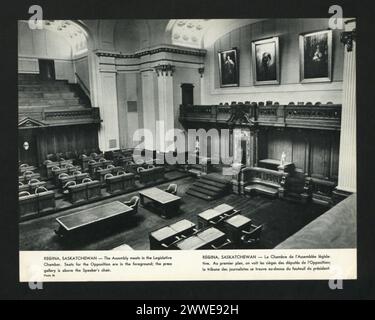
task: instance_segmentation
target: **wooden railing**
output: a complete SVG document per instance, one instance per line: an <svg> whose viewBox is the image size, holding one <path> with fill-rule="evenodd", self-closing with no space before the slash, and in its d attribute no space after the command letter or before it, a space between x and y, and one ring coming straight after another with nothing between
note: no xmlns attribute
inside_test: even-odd
<svg viewBox="0 0 375 320"><path fill-rule="evenodd" d="M249 185L259 183L277 189L280 197L284 196L285 189L287 185L287 179L289 174L285 172L272 170L264 168L256 167L246 167L241 170L240 175L240 185L241 193L244 193L244 188Z"/></svg>
<svg viewBox="0 0 375 320"><path fill-rule="evenodd" d="M60 110L51 110L50 111L48 107L44 108L19 108L19 119L27 118L28 117L34 120L38 121L38 123L29 123L27 127L33 126L38 127L48 126L53 125L64 125L94 123L100 123L100 119L99 108L68 108Z"/></svg>
<svg viewBox="0 0 375 320"><path fill-rule="evenodd" d="M310 103L304 104L298 104L280 105L277 103L270 103L266 104L260 103L232 103L234 104L216 105L180 105L180 123L185 124L191 122L203 123L205 122L231 125L236 124L244 124L266 126L272 126L336 130L340 130L341 118L341 105L337 104L322 104L318 103L314 105Z"/></svg>
<svg viewBox="0 0 375 320"><path fill-rule="evenodd" d="M90 99L90 91L85 84L83 80L82 80L78 74L79 73L75 73L75 77L76 75L78 85L79 85L89 99Z"/></svg>

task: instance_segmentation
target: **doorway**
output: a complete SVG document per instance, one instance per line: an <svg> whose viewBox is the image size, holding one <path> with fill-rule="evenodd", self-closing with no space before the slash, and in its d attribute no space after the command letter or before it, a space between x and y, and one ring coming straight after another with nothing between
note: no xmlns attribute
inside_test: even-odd
<svg viewBox="0 0 375 320"><path fill-rule="evenodd" d="M40 59L39 60L39 68L40 78L43 80L55 80L55 69L54 60Z"/></svg>

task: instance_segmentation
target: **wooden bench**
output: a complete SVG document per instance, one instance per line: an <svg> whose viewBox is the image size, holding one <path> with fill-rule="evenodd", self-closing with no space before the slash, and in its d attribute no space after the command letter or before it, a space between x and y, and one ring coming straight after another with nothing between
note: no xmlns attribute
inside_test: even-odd
<svg viewBox="0 0 375 320"><path fill-rule="evenodd" d="M287 183L288 173L281 171L276 171L264 168L256 167L247 167L242 169L240 173L240 189L242 194L250 194L254 192L267 195L274 197L284 197L284 194Z"/></svg>
<svg viewBox="0 0 375 320"><path fill-rule="evenodd" d="M135 174L118 171L117 174L118 175L106 174L104 178L106 185L106 191L111 194L116 193L124 192L135 188Z"/></svg>
<svg viewBox="0 0 375 320"><path fill-rule="evenodd" d="M25 171L22 176L19 176L19 182L26 183L27 183L32 179L40 179L40 175L39 173L35 173L31 171Z"/></svg>
<svg viewBox="0 0 375 320"><path fill-rule="evenodd" d="M19 192L25 191L34 192L35 189L39 187L46 187L47 183L46 181L38 181L40 180L33 178L35 179L32 179L26 183L19 182Z"/></svg>
<svg viewBox="0 0 375 320"><path fill-rule="evenodd" d="M102 158L97 161L93 160L90 160L88 163L88 169L90 176L94 176L93 177L96 175L96 171L100 168L100 169L104 169L109 165L113 165L113 161L104 159L105 158Z"/></svg>
<svg viewBox="0 0 375 320"><path fill-rule="evenodd" d="M66 173L61 173L58 177L58 185L61 191L63 191L65 185L70 181L74 181L79 184L80 183L81 183L83 179L88 178L89 178L89 174L87 173L83 173L80 171L74 171L72 175L70 175Z"/></svg>
<svg viewBox="0 0 375 320"><path fill-rule="evenodd" d="M112 174L114 175L121 171L123 171L123 168L119 166L109 165L107 167L103 168L98 168L95 173L95 179L99 180L102 184L105 183L105 176L108 174Z"/></svg>
<svg viewBox="0 0 375 320"><path fill-rule="evenodd" d="M308 190L307 193L310 194L313 202L316 203L328 206L331 206L333 202L332 201L332 195L334 190L337 185L337 183L336 182L325 179L318 178L312 177L307 177L306 180L306 186Z"/></svg>
<svg viewBox="0 0 375 320"><path fill-rule="evenodd" d="M55 201L55 194L53 191L49 191L43 187L37 187L32 195L30 192L24 191L19 193L19 216L22 217L26 215L33 214L39 214L47 212L54 210L56 206Z"/></svg>
<svg viewBox="0 0 375 320"><path fill-rule="evenodd" d="M57 187L59 184L59 176L64 173L70 175L77 171L81 171L81 167L79 166L75 166L71 164L69 164L61 167L56 166L52 168L52 172L54 183Z"/></svg>
<svg viewBox="0 0 375 320"><path fill-rule="evenodd" d="M21 164L19 167L19 174L24 175L22 174L26 171L33 171L37 169L35 166L31 166L27 164Z"/></svg>
<svg viewBox="0 0 375 320"><path fill-rule="evenodd" d="M101 152L100 154L94 153L89 154L91 155L82 154L79 158L79 162L82 168L82 171L85 172L89 170L89 166L88 164L90 160L94 160L95 162L102 158L104 158L104 156Z"/></svg>
<svg viewBox="0 0 375 320"><path fill-rule="evenodd" d="M49 179L54 177L52 168L53 169L55 167L64 167L68 165L73 165L73 160L71 159L68 160L62 159L60 161L56 161L46 160L44 163L45 174L48 180Z"/></svg>
<svg viewBox="0 0 375 320"><path fill-rule="evenodd" d="M75 203L85 201L96 198L101 197L101 185L99 181L95 180L94 181L89 178L82 179L82 183L69 185L67 188L67 193L69 201L74 204Z"/></svg>
<svg viewBox="0 0 375 320"><path fill-rule="evenodd" d="M165 171L164 167L160 166L160 167L149 166L148 168L143 168L143 167L138 169L139 179L141 183L146 184L151 182L155 182L155 181L164 179L164 175Z"/></svg>

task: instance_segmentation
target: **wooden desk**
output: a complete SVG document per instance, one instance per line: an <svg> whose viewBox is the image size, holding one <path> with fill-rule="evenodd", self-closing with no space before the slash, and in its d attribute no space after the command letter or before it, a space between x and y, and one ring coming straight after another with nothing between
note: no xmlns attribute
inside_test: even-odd
<svg viewBox="0 0 375 320"><path fill-rule="evenodd" d="M150 250L158 250L168 249L176 249L170 245L177 240L182 236L187 237L191 235L194 232L195 224L188 220L184 219L168 226L163 227L155 231L150 233L149 237L150 245Z"/></svg>
<svg viewBox="0 0 375 320"><path fill-rule="evenodd" d="M141 205L142 203L143 207L145 203L145 197L153 202L159 207L163 217L170 217L178 211L181 197L172 194L164 191L157 188L151 188L149 189L143 190L139 192Z"/></svg>
<svg viewBox="0 0 375 320"><path fill-rule="evenodd" d="M242 231L244 230L249 231L251 228L251 219L248 218L242 215L236 215L224 221L224 229L226 234L231 241L237 246L241 246L241 238L243 234Z"/></svg>
<svg viewBox="0 0 375 320"><path fill-rule="evenodd" d="M121 245L112 249L114 251L129 251L134 250L133 248L126 244L122 244L124 245Z"/></svg>
<svg viewBox="0 0 375 320"><path fill-rule="evenodd" d="M133 208L131 208L119 201L116 201L98 206L64 216L55 219L59 223L59 228L56 232L61 238L69 234L76 234L91 226L100 224L105 223L112 221L114 225L118 220L118 219L133 213L135 212Z"/></svg>
<svg viewBox="0 0 375 320"><path fill-rule="evenodd" d="M217 223L223 220L231 214L234 214L235 212L234 208L231 206L226 204L222 204L214 208L210 209L209 209L199 214L198 215L198 228L200 229L205 228L209 226L213 223Z"/></svg>
<svg viewBox="0 0 375 320"><path fill-rule="evenodd" d="M280 160L270 159L263 159L258 161L259 167L260 167L276 171L291 172L294 170L294 163L290 162L285 162L283 167L281 164Z"/></svg>
<svg viewBox="0 0 375 320"><path fill-rule="evenodd" d="M201 231L194 235L177 243L176 247L181 250L192 250L209 249L213 249L212 245L213 246L219 245L225 242L226 236L224 232L212 227Z"/></svg>

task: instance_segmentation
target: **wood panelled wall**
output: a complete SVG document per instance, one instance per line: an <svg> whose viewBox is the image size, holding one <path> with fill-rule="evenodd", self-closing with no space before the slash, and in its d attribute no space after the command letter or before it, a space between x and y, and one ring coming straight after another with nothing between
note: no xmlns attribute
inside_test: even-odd
<svg viewBox="0 0 375 320"><path fill-rule="evenodd" d="M339 132L325 132L317 130L284 129L268 128L264 128L259 131L259 159L264 159L268 158L275 159L280 159L282 152L285 152L287 160L295 163L297 171L313 177L324 179L328 179L333 181L337 180L338 174L339 140Z"/></svg>
<svg viewBox="0 0 375 320"><path fill-rule="evenodd" d="M42 129L19 130L20 149L22 146L23 141L35 141L35 147L28 151L33 154L26 157L23 155L26 153L19 149L19 161L40 166L46 158L47 154L61 153L66 152L74 152L76 151L80 154L85 151L89 152L94 149L98 150L98 129L97 125L73 125L71 126L67 126L53 127ZM36 163L29 163L34 161Z"/></svg>

